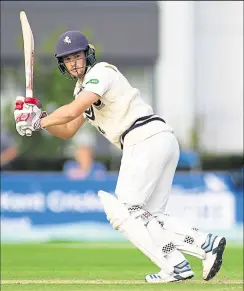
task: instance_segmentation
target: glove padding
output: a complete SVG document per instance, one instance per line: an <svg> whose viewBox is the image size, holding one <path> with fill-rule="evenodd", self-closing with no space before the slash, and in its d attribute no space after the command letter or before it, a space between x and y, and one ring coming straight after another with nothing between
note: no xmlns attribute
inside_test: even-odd
<svg viewBox="0 0 244 291"><path fill-rule="evenodd" d="M47 113L39 108L40 104L39 100L35 98L21 98L25 101L18 100L20 99L20 97L15 98L17 99L15 105L14 117L16 122L16 129L21 136L24 136L26 133L26 129L29 129L33 131L37 131L42 129L40 125L40 121L43 117L47 116Z"/></svg>

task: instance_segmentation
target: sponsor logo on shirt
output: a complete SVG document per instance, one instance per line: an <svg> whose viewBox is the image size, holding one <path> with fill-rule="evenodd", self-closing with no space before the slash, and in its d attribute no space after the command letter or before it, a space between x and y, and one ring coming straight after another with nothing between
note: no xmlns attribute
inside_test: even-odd
<svg viewBox="0 0 244 291"><path fill-rule="evenodd" d="M85 83L88 84L98 84L99 82L99 80L97 79L91 79L87 82Z"/></svg>

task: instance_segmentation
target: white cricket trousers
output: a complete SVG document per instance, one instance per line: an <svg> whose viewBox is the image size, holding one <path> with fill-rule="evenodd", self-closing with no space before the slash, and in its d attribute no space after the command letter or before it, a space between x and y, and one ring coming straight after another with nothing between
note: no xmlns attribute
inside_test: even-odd
<svg viewBox="0 0 244 291"><path fill-rule="evenodd" d="M174 133L166 131L162 131L132 146L124 147L120 170L117 184L115 192L119 200L128 206L138 205L142 207L153 215L158 215L164 213L169 197L175 172L179 158L179 145Z"/></svg>

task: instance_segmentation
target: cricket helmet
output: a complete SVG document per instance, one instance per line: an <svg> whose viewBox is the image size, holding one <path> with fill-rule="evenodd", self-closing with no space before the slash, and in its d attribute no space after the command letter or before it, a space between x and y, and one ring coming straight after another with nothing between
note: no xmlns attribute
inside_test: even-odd
<svg viewBox="0 0 244 291"><path fill-rule="evenodd" d="M86 72L88 67L93 67L96 63L95 50L93 46L89 44L88 40L84 34L83 34L79 31L67 31L60 35L57 42L56 49L55 57L57 58L59 70L60 70L62 74L64 74L68 72L66 67L63 61L63 57L75 53L82 51L84 52L86 60L86 69L85 74Z"/></svg>

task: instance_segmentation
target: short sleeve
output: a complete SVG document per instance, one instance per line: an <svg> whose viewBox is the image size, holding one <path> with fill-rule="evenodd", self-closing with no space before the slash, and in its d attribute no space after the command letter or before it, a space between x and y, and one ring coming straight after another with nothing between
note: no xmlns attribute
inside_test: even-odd
<svg viewBox="0 0 244 291"><path fill-rule="evenodd" d="M94 93L100 96L101 97L109 90L116 76L117 72L117 71L109 69L110 68L103 65L97 65L89 72L83 85L84 87L83 91L89 91Z"/></svg>

